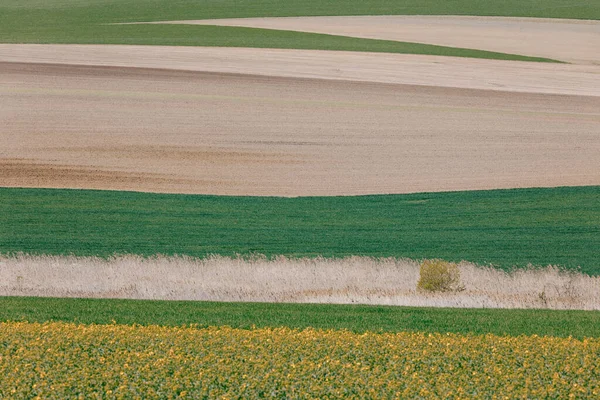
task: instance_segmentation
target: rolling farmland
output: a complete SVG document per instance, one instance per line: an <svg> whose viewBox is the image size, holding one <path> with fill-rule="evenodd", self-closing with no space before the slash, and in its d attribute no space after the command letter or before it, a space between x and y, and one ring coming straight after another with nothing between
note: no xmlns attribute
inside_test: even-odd
<svg viewBox="0 0 600 400"><path fill-rule="evenodd" d="M187 0L0 0L0 297L0 346L0 398L45 398L280 398L594 398L600 395L597 379L600 259L600 49L600 7L591 1L391 1ZM417 288L427 258L459 272L460 284L451 290L430 293Z"/></svg>

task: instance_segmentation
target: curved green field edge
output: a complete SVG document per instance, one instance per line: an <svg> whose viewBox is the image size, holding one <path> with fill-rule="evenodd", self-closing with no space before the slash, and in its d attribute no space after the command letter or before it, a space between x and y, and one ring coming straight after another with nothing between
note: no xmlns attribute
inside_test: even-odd
<svg viewBox="0 0 600 400"><path fill-rule="evenodd" d="M362 2L348 1L318 1L294 2L287 0L270 0L241 2L230 0L215 2L207 0L194 1L190 0L171 1L161 0L57 0L18 2L14 0L0 0L0 43L103 44L178 45L333 50L363 51L438 55L511 60L557 62L549 59L450 47L299 32L237 27L171 25L110 25L114 23L220 18L276 16L347 15L393 15L397 14L444 15L497 15L600 19L600 10L586 2L578 1L566 5L557 0L541 2L534 0L519 2L468 1L446 2L440 0L397 2L379 0Z"/></svg>
<svg viewBox="0 0 600 400"><path fill-rule="evenodd" d="M245 329L283 326L292 328L345 329L355 332L396 332L409 331L470 334L493 334L503 336L529 335L582 338L589 337L600 337L600 311L515 310L495 309L467 309L313 304L239 303L98 299L42 298L22 297L0 297L0 321L17 321L40 322L54 321L90 324L126 324L178 326L195 324L199 327L226 326Z"/></svg>
<svg viewBox="0 0 600 400"><path fill-rule="evenodd" d="M343 257L350 256L393 257L417 259L440 258L452 261L466 261L508 269L532 264L538 266L557 265L592 275L600 275L600 186L573 187L338 197L308 197L294 198L191 195L81 190L0 188L0 253L17 253L108 257L115 254L164 255L178 254L199 257L215 254L227 256L261 254L270 257L280 255L291 257Z"/></svg>
<svg viewBox="0 0 600 400"><path fill-rule="evenodd" d="M49 33L40 38L37 34L27 38L9 35L0 37L0 41L6 43L69 44L107 44L224 47L270 48L287 49L349 51L432 55L537 62L561 62L556 60L480 50L467 49L416 43L369 39L323 34L253 28L170 24L159 25L151 24L138 24L134 25L98 25L90 27L83 32L75 31L68 35L57 35Z"/></svg>

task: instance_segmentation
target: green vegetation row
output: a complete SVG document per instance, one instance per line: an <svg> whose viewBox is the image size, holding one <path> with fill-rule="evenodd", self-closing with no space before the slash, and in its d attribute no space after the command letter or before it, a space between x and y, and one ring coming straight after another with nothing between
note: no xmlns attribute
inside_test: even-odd
<svg viewBox="0 0 600 400"><path fill-rule="evenodd" d="M0 253L17 253L107 257L116 254L205 256L215 254L227 256L261 254L268 256L284 255L291 257L343 257L348 256L395 257L416 259L437 258L457 262L463 260L507 269L532 264L538 266L557 265L594 275L600 274L600 186L574 187L339 197L306 197L300 198L242 197L143 193L108 191L0 188Z"/></svg>
<svg viewBox="0 0 600 400"><path fill-rule="evenodd" d="M0 0L0 43L54 43L168 45L254 47L362 51L424 54L534 61L553 61L547 59L465 49L420 44L285 31L231 27L171 25L110 25L114 23L240 17L335 15L417 14L422 15L492 15L600 19L600 8L582 0L565 3L559 0L487 1L464 0L451 2L439 0L391 2L387 0L353 1L325 1L313 0L298 2L283 0L238 1L182 0L31 0L26 2L14 0Z"/></svg>
<svg viewBox="0 0 600 400"><path fill-rule="evenodd" d="M199 327L218 326L228 326L241 329L286 327L296 329L314 328L319 329L345 329L357 333L368 332L399 332L408 331L467 334L493 334L503 336L529 335L582 338L589 337L600 337L600 311L472 309L348 305L251 303L227 303L213 302L51 298L0 297L0 321L55 322L70 322L86 324L106 324L179 326L195 324Z"/></svg>

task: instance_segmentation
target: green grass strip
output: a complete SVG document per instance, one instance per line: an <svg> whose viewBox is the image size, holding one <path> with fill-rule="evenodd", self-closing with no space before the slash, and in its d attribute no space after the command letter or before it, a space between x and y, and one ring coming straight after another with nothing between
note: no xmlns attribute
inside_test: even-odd
<svg viewBox="0 0 600 400"><path fill-rule="evenodd" d="M600 19L600 5L594 0L405 0L401 1L389 0L306 0L300 1L280 0L93 0L1 0L0 11L19 16L26 16L31 19L44 20L44 14L51 18L66 21L79 21L83 23L197 19L259 17L298 16L373 15L459 15L589 19Z"/></svg>
<svg viewBox="0 0 600 400"><path fill-rule="evenodd" d="M389 332L412 331L468 334L529 335L584 338L589 337L600 337L600 311L516 310L494 309L460 309L349 305L197 302L189 301L168 301L46 298L0 297L0 321L20 321L36 322L57 321L90 324L130 324L176 326L197 324L201 327L227 325L235 328L274 327L337 329L346 329L356 332L374 331Z"/></svg>
<svg viewBox="0 0 600 400"><path fill-rule="evenodd" d="M106 257L114 254L165 255L182 254L198 257L214 254L229 256L259 253L269 256L282 255L293 257L341 257L354 255L378 257L440 258L452 261L463 260L505 268L530 264L544 266L551 264L573 269L580 266L583 273L600 275L600 186L575 187L364 196L284 198L158 194L110 191L0 188L0 253L63 254Z"/></svg>

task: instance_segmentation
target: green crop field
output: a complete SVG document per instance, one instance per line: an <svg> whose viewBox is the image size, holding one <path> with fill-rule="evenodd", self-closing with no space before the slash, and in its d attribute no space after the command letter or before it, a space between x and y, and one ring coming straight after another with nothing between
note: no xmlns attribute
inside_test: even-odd
<svg viewBox="0 0 600 400"><path fill-rule="evenodd" d="M272 327L331 329L345 329L355 332L395 332L410 331L467 334L528 335L583 338L588 337L600 337L600 311L468 309L347 305L250 303L235 303L133 300L6 297L0 297L0 321L17 321L40 322L56 321L89 324L127 324L172 326L195 325L199 327L218 326L228 326L241 329Z"/></svg>
<svg viewBox="0 0 600 400"><path fill-rule="evenodd" d="M0 189L0 253L71 254L82 256L109 256L115 254L165 255L182 254L198 257L214 254L229 256L240 254L341 257L355 255L379 257L440 258L452 261L463 260L505 268L530 264L541 266L558 265L571 269L581 267L582 272L594 275L600 274L597 250L600 246L600 187L574 187L369 196L285 198L265 197L239 197L75 190L31 189Z"/></svg>
<svg viewBox="0 0 600 400"><path fill-rule="evenodd" d="M284 31L230 27L169 25L111 25L112 23L241 17L339 15L478 15L594 19L600 19L600 8L587 1L532 0L522 1L511 0L502 2L465 0L449 2L440 0L391 2L386 0L354 1L311 1L296 2L280 0L245 1L218 1L114 0L77 1L73 0L26 1L4 0L0 2L0 43L72 43L210 46L261 47L408 53L539 61L551 60L490 52L419 44Z"/></svg>

